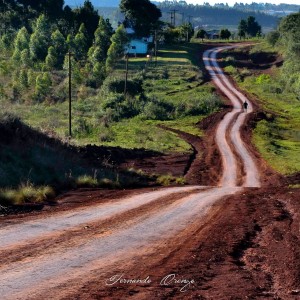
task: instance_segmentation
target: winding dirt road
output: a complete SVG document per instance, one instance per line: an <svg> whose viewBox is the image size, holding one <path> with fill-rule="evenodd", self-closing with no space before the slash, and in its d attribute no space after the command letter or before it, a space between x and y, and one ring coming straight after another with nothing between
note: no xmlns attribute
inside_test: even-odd
<svg viewBox="0 0 300 300"><path fill-rule="evenodd" d="M260 187L259 175L255 163L241 138L240 129L245 121L246 115L252 111L251 103L230 83L217 64L216 54L226 47L206 51L203 57L206 67L219 89L229 98L233 105L232 111L227 114L219 124L216 133L216 140L222 159L220 170L222 174L218 187L194 186L162 189L155 191L144 192L137 195L70 211L51 214L46 218L8 222L0 228L0 283L1 299L80 299L80 288L96 278L100 285L106 286L109 278L115 274L120 274L135 265L142 264L144 258L156 254L162 262L174 249L166 250L170 239L189 231L186 237L192 238L193 226L204 219L219 200L242 191L244 187ZM242 112L242 103L246 100L249 104L248 111Z"/></svg>

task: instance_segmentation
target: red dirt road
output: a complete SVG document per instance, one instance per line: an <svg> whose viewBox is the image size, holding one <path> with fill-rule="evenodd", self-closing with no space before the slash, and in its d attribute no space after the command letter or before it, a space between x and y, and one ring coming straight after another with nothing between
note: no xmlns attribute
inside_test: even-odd
<svg viewBox="0 0 300 300"><path fill-rule="evenodd" d="M252 111L251 101L247 112L242 111L241 104L245 99L226 78L217 64L216 55L224 47L204 52L204 62L216 85L233 102L233 109L223 117L216 128L215 141L221 160L219 167L219 183L217 187L190 186L135 192L131 195L96 202L70 210L47 212L33 217L9 218L3 220L0 232L0 283L1 299L167 299L171 298L188 299L296 299L300 294L300 280L299 222L300 206L296 200L300 193L296 190L259 188L261 184L256 158L242 140L241 131L246 118ZM85 197L95 197L96 192L85 192Z"/></svg>

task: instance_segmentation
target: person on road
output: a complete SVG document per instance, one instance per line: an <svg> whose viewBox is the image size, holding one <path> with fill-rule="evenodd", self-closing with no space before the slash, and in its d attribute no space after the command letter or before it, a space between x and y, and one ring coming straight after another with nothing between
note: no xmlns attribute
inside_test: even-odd
<svg viewBox="0 0 300 300"><path fill-rule="evenodd" d="M243 103L244 112L247 112L248 104L246 101Z"/></svg>

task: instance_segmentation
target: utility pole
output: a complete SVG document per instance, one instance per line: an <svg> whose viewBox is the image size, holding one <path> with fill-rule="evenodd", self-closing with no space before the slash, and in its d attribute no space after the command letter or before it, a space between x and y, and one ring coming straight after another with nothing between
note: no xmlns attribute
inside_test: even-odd
<svg viewBox="0 0 300 300"><path fill-rule="evenodd" d="M173 22L174 20L174 27L176 27L176 12L179 10L174 10L176 9L172 10L174 15Z"/></svg>
<svg viewBox="0 0 300 300"><path fill-rule="evenodd" d="M167 13L170 14L170 22L171 20L170 24L173 25L173 12L171 11Z"/></svg>
<svg viewBox="0 0 300 300"><path fill-rule="evenodd" d="M185 13L180 13L178 14L182 15L182 26L184 23L184 21L185 17L184 19Z"/></svg>
<svg viewBox="0 0 300 300"><path fill-rule="evenodd" d="M72 82L71 84L72 76L72 68L71 59L72 55L71 51L68 52L69 64L69 137L72 137Z"/></svg>
<svg viewBox="0 0 300 300"><path fill-rule="evenodd" d="M155 55L154 53L155 57L155 67L157 67L157 30L155 30L155 38L154 36L155 40L154 44L155 46Z"/></svg>
<svg viewBox="0 0 300 300"><path fill-rule="evenodd" d="M129 56L127 52L125 56L126 62L125 67L126 65L125 76L124 91L124 98L126 99L127 88L128 74L128 66Z"/></svg>
<svg viewBox="0 0 300 300"><path fill-rule="evenodd" d="M176 12L179 11L174 9L169 12L171 15L171 26L172 24L175 28L176 24Z"/></svg>

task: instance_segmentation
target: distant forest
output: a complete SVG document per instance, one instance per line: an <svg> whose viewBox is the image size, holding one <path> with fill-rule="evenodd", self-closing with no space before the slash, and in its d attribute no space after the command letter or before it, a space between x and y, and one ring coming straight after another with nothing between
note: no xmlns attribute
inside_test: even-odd
<svg viewBox="0 0 300 300"><path fill-rule="evenodd" d="M172 21L171 20L170 10L177 10L175 17L176 25L179 25L183 22L191 21L195 27L207 27L211 28L215 27L226 26L237 27L237 26L241 19L247 19L250 15L255 17L256 19L263 28L273 28L277 26L279 22L279 17L281 17L292 12L298 12L300 9L300 5L281 4L277 5L268 3L256 3L254 2L250 4L237 3L232 7L222 3L211 5L208 2L203 5L196 5L188 4L184 1L171 1L158 2L153 1L161 10L163 15L162 20L168 22ZM93 0L91 1L100 14L105 18L109 18L112 25L115 29L119 21L123 21L123 17L118 8L120 0ZM65 3L71 6L77 6L83 3L83 0L66 0Z"/></svg>
<svg viewBox="0 0 300 300"><path fill-rule="evenodd" d="M275 27L278 25L279 19L277 16L273 16L259 11L248 11L242 10L224 5L219 5L214 6L206 5L193 5L187 4L183 1L177 2L173 2L165 1L159 5L163 15L162 19L165 21L171 22L171 16L170 11L175 10L176 12L175 20L177 25L181 24L182 22L191 21L195 27L197 26L199 27L224 25L237 26L241 19L246 19L250 16L254 16L260 25L264 27Z"/></svg>

